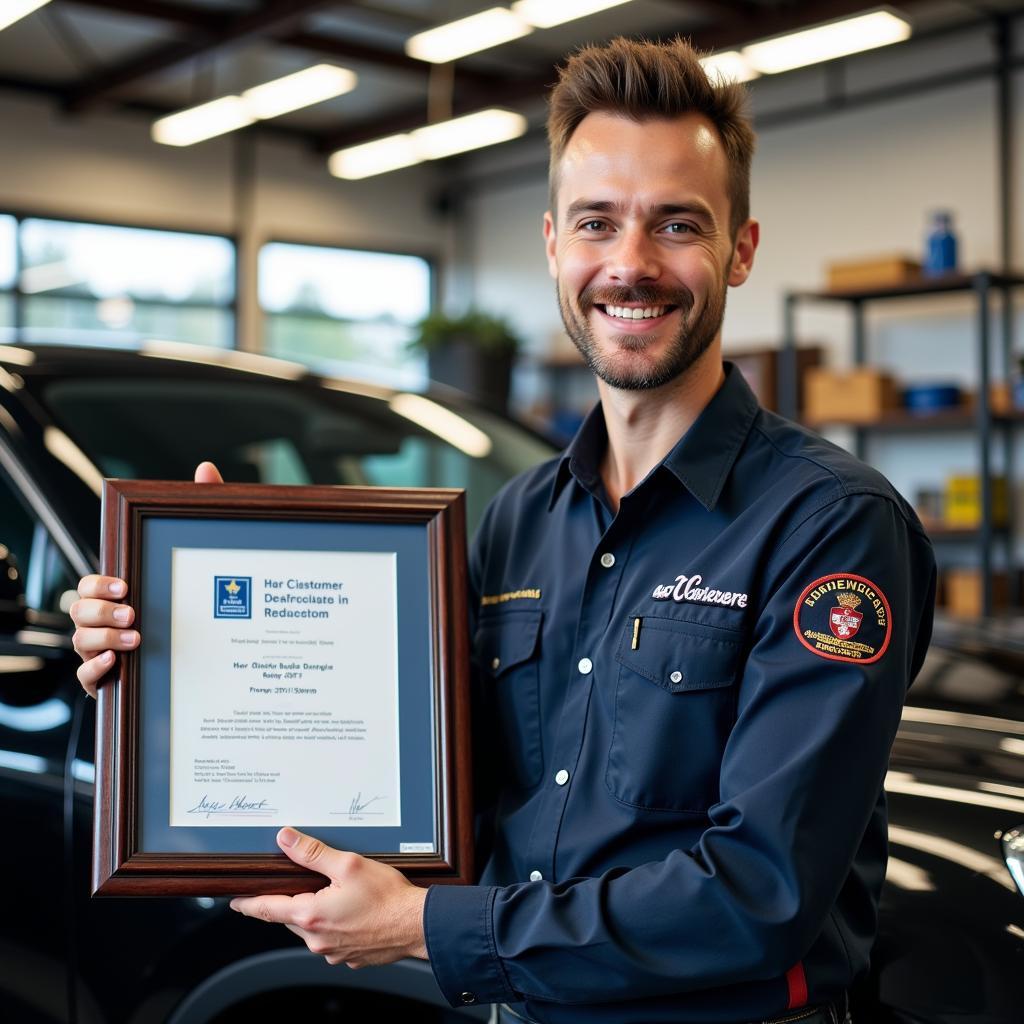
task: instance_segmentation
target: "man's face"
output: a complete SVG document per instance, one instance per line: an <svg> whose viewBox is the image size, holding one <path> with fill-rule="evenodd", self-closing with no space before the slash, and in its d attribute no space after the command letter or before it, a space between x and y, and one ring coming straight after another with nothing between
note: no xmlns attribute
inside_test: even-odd
<svg viewBox="0 0 1024 1024"><path fill-rule="evenodd" d="M559 165L556 224L551 213L546 214L544 231L550 271L556 282L559 305L566 330L595 373L614 389L637 390L660 387L683 373L718 339L725 307L726 287L745 281L757 242L757 224L750 221L739 230L735 245L730 237L726 158L715 128L699 114L638 122L612 113L589 114L574 132Z"/></svg>

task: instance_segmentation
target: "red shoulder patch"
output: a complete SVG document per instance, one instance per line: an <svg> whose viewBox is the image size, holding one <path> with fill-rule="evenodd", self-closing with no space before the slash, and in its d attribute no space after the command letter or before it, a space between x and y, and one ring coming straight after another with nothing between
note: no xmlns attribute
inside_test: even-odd
<svg viewBox="0 0 1024 1024"><path fill-rule="evenodd" d="M891 639L892 623L889 604L882 590L865 577L848 573L837 573L818 578L805 588L797 601L793 615L793 625L798 639L807 649L826 659L865 664L879 660L885 652Z"/></svg>

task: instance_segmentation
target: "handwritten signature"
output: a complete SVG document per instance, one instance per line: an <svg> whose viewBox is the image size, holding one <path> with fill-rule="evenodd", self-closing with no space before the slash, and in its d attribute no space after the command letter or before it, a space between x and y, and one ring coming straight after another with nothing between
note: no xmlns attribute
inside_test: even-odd
<svg viewBox="0 0 1024 1024"><path fill-rule="evenodd" d="M204 794L196 806L188 810L188 814L204 814L208 819L211 814L225 811L234 812L260 812L270 810L267 798L251 799L246 795L236 795L229 801L217 801Z"/></svg>
<svg viewBox="0 0 1024 1024"><path fill-rule="evenodd" d="M361 791L351 800L348 812L350 816L356 815L363 811L376 801L384 799L384 796L375 796L367 800L363 801Z"/></svg>

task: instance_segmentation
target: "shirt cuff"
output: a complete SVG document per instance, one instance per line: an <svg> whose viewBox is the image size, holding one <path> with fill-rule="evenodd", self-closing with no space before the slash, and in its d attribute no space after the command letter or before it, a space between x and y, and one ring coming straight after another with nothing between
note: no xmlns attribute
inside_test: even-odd
<svg viewBox="0 0 1024 1024"><path fill-rule="evenodd" d="M430 965L441 992L453 1007L499 1002L516 1001L520 998L509 985L495 948L493 930L493 905L499 887L484 886L432 885L428 890L423 913L424 934Z"/></svg>

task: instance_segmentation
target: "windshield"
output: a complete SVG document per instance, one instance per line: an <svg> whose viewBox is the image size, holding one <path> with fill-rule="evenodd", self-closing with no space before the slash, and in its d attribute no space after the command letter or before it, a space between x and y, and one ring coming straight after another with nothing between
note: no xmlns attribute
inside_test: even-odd
<svg viewBox="0 0 1024 1024"><path fill-rule="evenodd" d="M353 389L339 390L310 381L206 380L162 376L74 377L49 382L42 394L56 421L107 477L189 480L196 464L206 458L217 464L226 480L237 482L457 487L466 489L468 526L471 532L490 497L513 475L555 454L552 446L513 424L483 411L460 408L412 394L379 397Z"/></svg>

